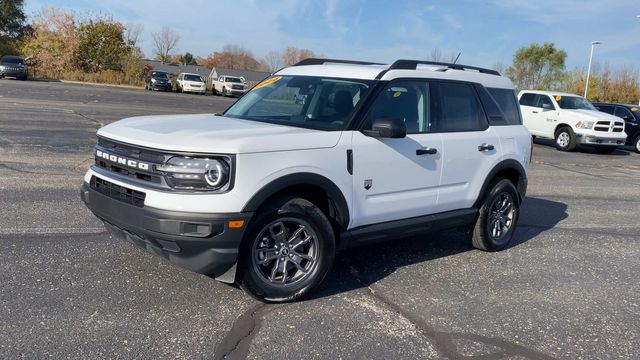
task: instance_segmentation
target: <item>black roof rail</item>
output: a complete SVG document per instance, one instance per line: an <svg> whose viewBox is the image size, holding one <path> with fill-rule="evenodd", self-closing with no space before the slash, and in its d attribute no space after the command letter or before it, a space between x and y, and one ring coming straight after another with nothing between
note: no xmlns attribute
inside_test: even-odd
<svg viewBox="0 0 640 360"><path fill-rule="evenodd" d="M495 70L472 66L450 63L428 61L418 60L408 60L402 59L396 61L390 66L388 70L401 69L411 70L415 70L419 64L441 66L446 67L450 69L461 70L467 70L465 69L475 70L481 73L495 75L500 76L499 72Z"/></svg>
<svg viewBox="0 0 640 360"><path fill-rule="evenodd" d="M365 65L385 65L380 63L361 61L344 60L338 59L311 58L307 58L293 65L293 66L312 65L320 65L328 63L344 64Z"/></svg>

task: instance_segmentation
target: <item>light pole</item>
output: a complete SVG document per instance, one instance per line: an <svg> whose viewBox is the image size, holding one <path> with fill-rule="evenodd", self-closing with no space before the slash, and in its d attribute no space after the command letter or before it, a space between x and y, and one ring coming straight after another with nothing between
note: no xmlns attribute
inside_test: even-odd
<svg viewBox="0 0 640 360"><path fill-rule="evenodd" d="M599 41L592 41L591 44L591 49L589 61L588 70L584 94L584 98L587 98L588 87L589 83L590 71L591 71L592 59L595 45L598 45L602 43Z"/></svg>

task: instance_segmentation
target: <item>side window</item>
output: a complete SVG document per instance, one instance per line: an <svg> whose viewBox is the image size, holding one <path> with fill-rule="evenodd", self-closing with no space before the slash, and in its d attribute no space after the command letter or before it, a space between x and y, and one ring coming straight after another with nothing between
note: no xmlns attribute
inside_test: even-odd
<svg viewBox="0 0 640 360"><path fill-rule="evenodd" d="M538 99L537 106L537 107L542 108L551 109L555 109L555 107L550 97L546 95L540 95Z"/></svg>
<svg viewBox="0 0 640 360"><path fill-rule="evenodd" d="M628 109L623 107L618 106L615 108L615 112L614 115L624 119L634 119L633 115Z"/></svg>
<svg viewBox="0 0 640 360"><path fill-rule="evenodd" d="M428 111L428 90L427 83L422 81L394 81L387 85L387 87L380 93L372 106L370 113L365 124L365 128L370 128L374 119L383 118L398 118L404 121L407 129L407 133L424 133L429 132Z"/></svg>
<svg viewBox="0 0 640 360"><path fill-rule="evenodd" d="M487 90L496 102L502 111L507 125L521 125L522 123L519 109L518 105L518 101L514 90L509 89L493 88L487 88Z"/></svg>
<svg viewBox="0 0 640 360"><path fill-rule="evenodd" d="M613 115L614 113L614 109L612 106L606 105L598 105L600 106L596 106L599 111L607 113Z"/></svg>
<svg viewBox="0 0 640 360"><path fill-rule="evenodd" d="M432 83L431 88L432 117L431 120L434 131L439 132L481 131L487 128L487 123L485 115L478 100L474 89L470 84L458 83Z"/></svg>
<svg viewBox="0 0 640 360"><path fill-rule="evenodd" d="M536 106L536 94L530 93L525 93L521 96L519 101L520 105L529 106Z"/></svg>

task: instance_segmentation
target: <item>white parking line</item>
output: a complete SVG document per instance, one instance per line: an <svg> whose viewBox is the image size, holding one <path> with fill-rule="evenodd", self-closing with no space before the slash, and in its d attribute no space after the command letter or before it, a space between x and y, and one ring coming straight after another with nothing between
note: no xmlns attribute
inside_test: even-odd
<svg viewBox="0 0 640 360"><path fill-rule="evenodd" d="M102 227L87 227L83 228L75 227L68 228L12 228L0 229L0 235L32 235L55 234L97 234L101 233L106 232L106 229Z"/></svg>

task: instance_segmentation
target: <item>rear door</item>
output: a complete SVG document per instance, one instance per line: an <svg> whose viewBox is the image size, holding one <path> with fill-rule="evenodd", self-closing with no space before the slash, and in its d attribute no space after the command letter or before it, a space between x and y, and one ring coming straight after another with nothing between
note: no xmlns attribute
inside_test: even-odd
<svg viewBox="0 0 640 360"><path fill-rule="evenodd" d="M533 135L541 135L542 127L540 123L540 117L539 115L542 109L538 108L538 102L539 96L534 93L528 93L526 92L521 94L519 101L523 118L523 123L529 130Z"/></svg>
<svg viewBox="0 0 640 360"><path fill-rule="evenodd" d="M431 87L432 119L431 117L433 131L442 135L443 142L442 159L443 167L438 202L438 211L441 212L459 209L470 208L473 204L488 172L499 159L501 155L501 146L500 139L497 133L489 127L487 118L483 109L477 91L471 83L451 82L433 82Z"/></svg>
<svg viewBox="0 0 640 360"><path fill-rule="evenodd" d="M389 83L383 91L378 95L365 119L362 129L369 130L374 119L387 117L404 120L408 133L406 137L397 139L368 137L359 131L353 131L353 199L354 215L352 227L420 216L435 213L438 209L438 195L443 159L441 134L430 132L429 125L430 121L429 88L425 80L397 80Z"/></svg>

